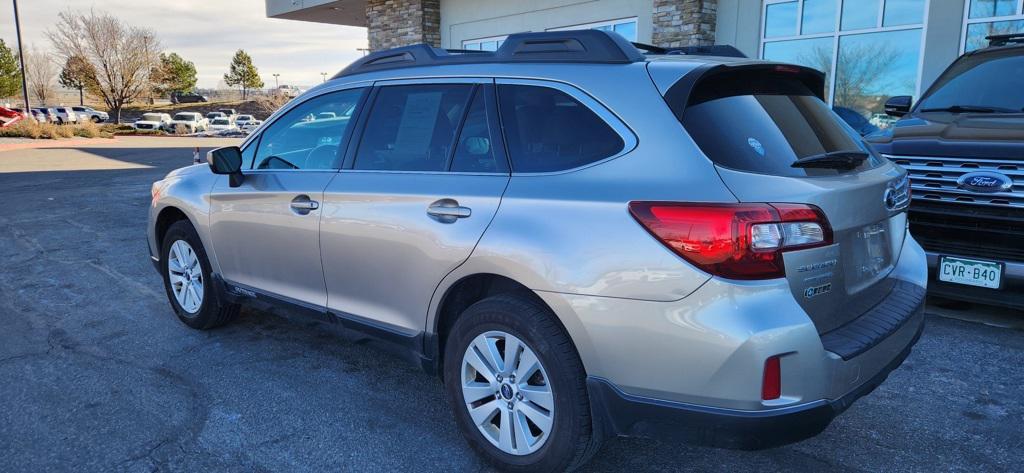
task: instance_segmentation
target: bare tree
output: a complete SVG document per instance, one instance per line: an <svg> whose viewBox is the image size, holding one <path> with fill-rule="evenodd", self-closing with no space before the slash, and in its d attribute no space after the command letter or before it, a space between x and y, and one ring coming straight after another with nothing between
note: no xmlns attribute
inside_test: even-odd
<svg viewBox="0 0 1024 473"><path fill-rule="evenodd" d="M29 93L42 105L54 96L54 86L53 82L57 72L57 66L48 55L33 47L31 50L25 52L25 57L26 79Z"/></svg>
<svg viewBox="0 0 1024 473"><path fill-rule="evenodd" d="M80 56L90 63L96 75L88 80L87 90L103 100L119 124L123 105L141 97L151 87L149 75L158 58L159 44L151 30L126 24L116 17L104 12L91 11L87 13L67 11L60 14L57 25L46 33L56 50L65 60L75 56Z"/></svg>
<svg viewBox="0 0 1024 473"><path fill-rule="evenodd" d="M896 84L892 69L893 65L900 57L900 51L895 45L882 44L880 45L851 45L841 49L836 68L833 103L837 106L841 106L860 111L872 111L878 109L882 100L882 91L898 88L905 88L905 84ZM834 54L831 46L816 46L798 58L796 62L830 73Z"/></svg>

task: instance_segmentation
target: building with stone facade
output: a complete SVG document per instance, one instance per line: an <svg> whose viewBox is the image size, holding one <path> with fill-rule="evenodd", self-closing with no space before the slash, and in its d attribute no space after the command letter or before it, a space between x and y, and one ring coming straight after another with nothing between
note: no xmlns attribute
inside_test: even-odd
<svg viewBox="0 0 1024 473"><path fill-rule="evenodd" d="M449 49L495 50L509 33L589 28L613 31L633 41L663 46L731 44L748 56L804 64L826 72L828 99L832 105L851 109L884 126L881 105L889 95L918 95L961 53L985 46L987 34L1024 32L1024 0L265 0L268 17L367 27L371 51L421 42Z"/></svg>

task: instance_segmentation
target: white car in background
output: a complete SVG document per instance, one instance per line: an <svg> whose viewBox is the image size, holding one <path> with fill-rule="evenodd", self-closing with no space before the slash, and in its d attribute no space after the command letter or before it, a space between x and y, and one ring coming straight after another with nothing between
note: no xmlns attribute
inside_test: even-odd
<svg viewBox="0 0 1024 473"><path fill-rule="evenodd" d="M78 123L78 117L75 111L71 107L59 106L54 107L50 107L56 112L57 118L57 123L59 124Z"/></svg>
<svg viewBox="0 0 1024 473"><path fill-rule="evenodd" d="M234 121L236 125L240 128L244 128L246 124L257 119L253 115L245 114L240 114L242 115L237 115Z"/></svg>
<svg viewBox="0 0 1024 473"><path fill-rule="evenodd" d="M209 131L218 132L223 131L227 131L238 130L238 127L232 122L230 118L226 117L218 117L213 119L210 123L209 127Z"/></svg>
<svg viewBox="0 0 1024 473"><path fill-rule="evenodd" d="M133 127L138 130L161 130L170 132L174 130L170 124L172 120L170 115L166 113L144 113L140 119L133 123Z"/></svg>
<svg viewBox="0 0 1024 473"><path fill-rule="evenodd" d="M180 125L185 128L186 132L190 134L209 130L209 121L199 113L195 112L178 112L172 118L169 127L172 132L177 132L178 126Z"/></svg>
<svg viewBox="0 0 1024 473"><path fill-rule="evenodd" d="M240 126L241 130L247 133L250 133L256 130L264 122L261 120L254 120L247 121L244 125Z"/></svg>
<svg viewBox="0 0 1024 473"><path fill-rule="evenodd" d="M106 112L100 111L87 106L74 106L70 108L75 111L81 121L82 120L88 119L96 123L100 123L109 120L109 114Z"/></svg>

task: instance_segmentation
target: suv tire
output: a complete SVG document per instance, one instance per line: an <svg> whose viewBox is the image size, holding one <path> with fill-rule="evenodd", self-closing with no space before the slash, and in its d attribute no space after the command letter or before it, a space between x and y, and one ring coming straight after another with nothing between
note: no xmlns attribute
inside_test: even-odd
<svg viewBox="0 0 1024 473"><path fill-rule="evenodd" d="M216 287L210 273L211 267L203 246L193 226L188 221L182 220L171 225L164 235L161 253L161 271L167 296L173 309L180 320L191 328L205 330L221 326L233 320L239 312L239 305L222 302L222 297L216 293ZM169 270L173 264L174 271Z"/></svg>
<svg viewBox="0 0 1024 473"><path fill-rule="evenodd" d="M590 405L586 387L586 376L579 356L572 342L549 309L537 300L513 295L498 295L479 301L467 309L454 324L445 347L444 377L446 390L460 430L474 450L496 466L509 471L547 472L573 470L587 461L599 449L601 438L592 426ZM547 387L547 398L550 402L551 427L535 451L529 447L517 454L505 451L493 442L501 435L501 425L505 419L523 419L529 417L527 409L536 409L540 404L533 403L530 383L541 383ZM504 373L503 384L487 380L466 362L473 347L494 346L499 360L492 359L492 363L505 365L505 342L488 345L495 340L507 340L522 345L508 369L495 369ZM470 404L495 412L488 421L479 427L470 411ZM471 401L480 394L464 393L463 383L477 385L481 391L489 385L495 394L486 393L481 401ZM540 367L530 377L522 363L528 351L536 357ZM508 374L522 369L528 380L508 379ZM532 438L538 429L530 420L526 425ZM478 381L467 381L463 375L472 377ZM491 432L491 439L485 436L485 429ZM496 403L497 409L487 406L492 402ZM518 397L521 391L526 397Z"/></svg>

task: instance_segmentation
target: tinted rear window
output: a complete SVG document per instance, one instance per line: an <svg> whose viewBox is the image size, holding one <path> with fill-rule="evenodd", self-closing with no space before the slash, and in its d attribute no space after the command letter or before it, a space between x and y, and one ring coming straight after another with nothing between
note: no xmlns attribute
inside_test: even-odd
<svg viewBox="0 0 1024 473"><path fill-rule="evenodd" d="M625 145L623 139L602 119L587 107L569 95L559 90L547 87L520 85L499 85L499 96L501 118L514 172L550 172L575 168L613 156L621 151Z"/></svg>
<svg viewBox="0 0 1024 473"><path fill-rule="evenodd" d="M827 175L851 171L819 168L795 168L791 166L797 159L829 152L859 150L872 156L854 171L875 167L882 162L869 149L857 133L844 123L802 81L762 71L756 74L740 73L722 74L698 83L691 94L681 120L685 128L705 154L718 165L736 170L783 176Z"/></svg>

